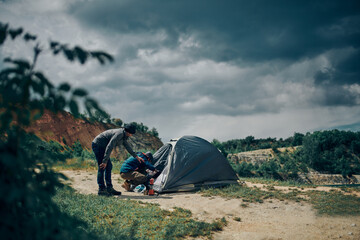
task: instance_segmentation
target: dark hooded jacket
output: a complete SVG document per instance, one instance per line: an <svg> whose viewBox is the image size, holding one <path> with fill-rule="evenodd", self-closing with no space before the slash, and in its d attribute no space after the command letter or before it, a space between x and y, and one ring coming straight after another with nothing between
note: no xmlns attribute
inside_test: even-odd
<svg viewBox="0 0 360 240"><path fill-rule="evenodd" d="M125 129L124 128L121 128L117 129L112 129L105 131L100 134L93 140L93 144L95 144L100 148L105 149L104 157L102 161L102 163L107 163L110 157L110 155L113 149L117 146L123 145L130 154L134 157L136 157L135 153L132 149L128 142L128 138L125 133Z"/></svg>

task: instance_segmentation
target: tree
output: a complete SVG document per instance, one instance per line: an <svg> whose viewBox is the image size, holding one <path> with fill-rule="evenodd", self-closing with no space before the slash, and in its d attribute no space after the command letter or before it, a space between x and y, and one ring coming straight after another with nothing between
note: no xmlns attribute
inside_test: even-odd
<svg viewBox="0 0 360 240"><path fill-rule="evenodd" d="M159 136L159 134L156 128L154 127L149 131L151 132L149 132L152 136L157 137Z"/></svg>
<svg viewBox="0 0 360 240"><path fill-rule="evenodd" d="M113 118L112 121L114 124L120 127L122 127L123 123L123 121L119 118Z"/></svg>
<svg viewBox="0 0 360 240"><path fill-rule="evenodd" d="M217 139L213 139L213 141L211 143L218 149L219 149L222 154L226 157L227 157L228 153L225 148L223 144L218 140Z"/></svg>
<svg viewBox="0 0 360 240"><path fill-rule="evenodd" d="M293 146L297 146L302 145L303 140L304 136L304 134L298 133L295 132L292 140L292 144Z"/></svg>
<svg viewBox="0 0 360 240"><path fill-rule="evenodd" d="M36 65L38 58L43 52L36 35L26 32L21 28L13 29L7 24L0 23L0 45L4 44L6 40L16 41L20 38L33 46L33 60L4 58L7 67L0 71L0 206L0 235L8 239L87 239L92 238L77 226L81 223L74 218L62 213L52 201L52 197L55 193L57 187L62 187L60 179L65 177L50 168L53 162L50 152L38 145L33 141L27 141L27 135L24 130L28 126L35 120L41 117L45 109L49 109L55 112L68 108L74 116L79 116L79 101L91 117L97 111L101 113L105 112L99 106L95 100L89 97L84 89L72 89L68 83L64 83L56 88L42 72L37 70ZM78 61L83 64L90 59L96 59L102 64L113 61L113 57L104 52L96 51L87 51L78 46L72 48L58 42L50 41L48 49L55 55L61 53L70 61Z"/></svg>

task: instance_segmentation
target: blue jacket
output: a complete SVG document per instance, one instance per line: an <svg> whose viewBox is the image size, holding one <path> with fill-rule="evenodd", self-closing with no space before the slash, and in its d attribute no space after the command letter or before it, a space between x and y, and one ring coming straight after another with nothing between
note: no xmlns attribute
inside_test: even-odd
<svg viewBox="0 0 360 240"><path fill-rule="evenodd" d="M120 173L125 173L129 172L134 171L145 168L154 171L155 169L155 167L148 161L147 156L143 153L137 153L138 156L144 160L142 161L140 161L134 157L131 157L126 160L122 165L120 171Z"/></svg>

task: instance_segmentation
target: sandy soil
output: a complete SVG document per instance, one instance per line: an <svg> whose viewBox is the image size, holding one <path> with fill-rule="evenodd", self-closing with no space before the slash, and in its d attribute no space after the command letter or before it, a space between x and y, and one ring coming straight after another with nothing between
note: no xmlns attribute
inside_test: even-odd
<svg viewBox="0 0 360 240"><path fill-rule="evenodd" d="M139 193L130 192L126 192L121 186L122 181L119 174L113 174L113 183L115 189L122 191L122 195L117 198L130 199L153 203L158 203L162 208L170 210L175 207L179 207L190 210L193 214L193 218L204 221L210 221L220 218L225 217L228 223L224 230L213 235L214 239L235 240L249 239L254 240L286 239L293 240L316 239L360 239L360 217L322 217L316 216L315 212L309 204L305 203L299 203L288 201L268 200L263 203L251 203L246 207L241 206L244 202L240 199L226 199L218 197L203 197L199 194L195 193L180 193L164 194L157 196L146 196ZM61 171L70 179L70 183L74 189L83 194L97 194L96 172L92 171ZM316 188L316 190L322 190L327 191L331 188ZM264 187L260 184L256 184L257 187ZM236 221L235 218L240 218L242 221ZM280 186L279 189L288 189ZM245 184L252 186L249 182Z"/></svg>

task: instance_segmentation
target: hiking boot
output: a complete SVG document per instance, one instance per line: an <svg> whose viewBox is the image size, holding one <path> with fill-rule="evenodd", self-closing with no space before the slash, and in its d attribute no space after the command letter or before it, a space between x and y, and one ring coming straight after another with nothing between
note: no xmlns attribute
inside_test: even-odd
<svg viewBox="0 0 360 240"><path fill-rule="evenodd" d="M130 182L126 180L121 186L127 191L129 191L130 192L134 190L132 189L131 186Z"/></svg>
<svg viewBox="0 0 360 240"><path fill-rule="evenodd" d="M116 191L113 187L107 187L107 191L109 194L110 195L121 195L121 192L120 191Z"/></svg>
<svg viewBox="0 0 360 240"><path fill-rule="evenodd" d="M104 188L102 189L99 188L98 193L99 196L109 196L109 194L107 190L107 189Z"/></svg>

